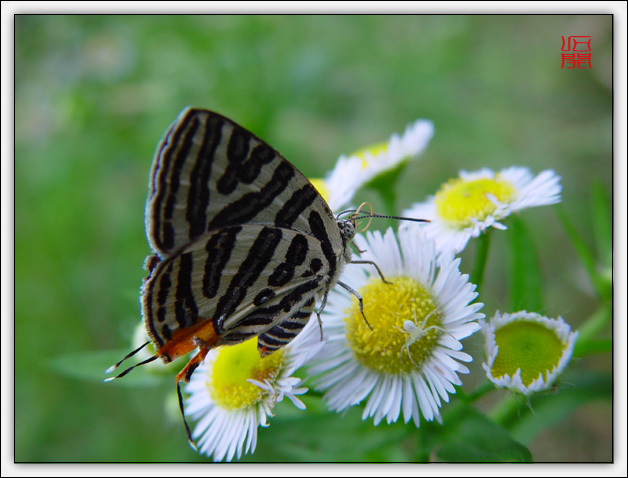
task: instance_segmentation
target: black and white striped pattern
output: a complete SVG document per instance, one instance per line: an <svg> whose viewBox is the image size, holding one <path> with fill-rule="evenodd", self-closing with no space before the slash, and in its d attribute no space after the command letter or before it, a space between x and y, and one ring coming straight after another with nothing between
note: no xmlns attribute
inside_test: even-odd
<svg viewBox="0 0 628 478"><path fill-rule="evenodd" d="M173 338L197 333L201 328L211 326L218 338L208 346L237 343L258 335L258 348L263 356L284 346L298 334L308 321L318 299L324 296L336 282L345 263L351 261L349 244L355 231L350 221L342 221L341 228L324 200L310 183L297 169L263 141L223 116L204 110L187 108L166 133L157 149L149 180L149 193L146 209L146 226L148 239L156 254L147 258L145 266L150 273L142 288L142 310L147 331L157 350L165 350ZM165 352L160 355L167 363L177 357Z"/></svg>

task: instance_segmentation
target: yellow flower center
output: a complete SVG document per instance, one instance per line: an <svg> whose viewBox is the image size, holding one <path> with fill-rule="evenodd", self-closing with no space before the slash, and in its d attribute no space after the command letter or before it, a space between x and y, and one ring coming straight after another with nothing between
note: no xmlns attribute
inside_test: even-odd
<svg viewBox="0 0 628 478"><path fill-rule="evenodd" d="M499 350L491 370L492 375L497 378L507 374L511 377L516 373L517 369L521 369L521 378L524 386L528 387L540 375L546 376L558 364L563 352L564 346L555 333L541 324L530 321L514 321L503 326L495 331L495 339Z"/></svg>
<svg viewBox="0 0 628 478"><path fill-rule="evenodd" d="M438 338L442 333L440 313L436 310L436 305L430 293L420 284L413 279L406 277L398 277L391 280L393 284L386 284L378 278L372 280L359 291L364 300L364 313L372 329L368 326L360 312L357 299L353 297L353 303L345 312L345 321L348 341L358 362L378 372L396 374L409 372L421 366L422 362L431 354Z"/></svg>
<svg viewBox="0 0 628 478"><path fill-rule="evenodd" d="M257 339L253 338L236 345L221 348L210 371L211 379L205 383L213 401L220 407L228 410L246 408L256 405L266 392L255 385L247 382L247 379L254 379L262 383L266 379L272 382L278 375L282 364L282 350L277 351L268 356L261 358L257 349Z"/></svg>
<svg viewBox="0 0 628 478"><path fill-rule="evenodd" d="M494 179L488 178L482 178L468 181L461 178L451 179L439 189L434 199L439 216L452 225L461 228L469 226L473 223L473 219L481 221L485 219L496 210L497 206L488 196L492 195L500 203L504 204L513 201L516 191L514 185L497 174Z"/></svg>
<svg viewBox="0 0 628 478"><path fill-rule="evenodd" d="M377 157L378 155L386 152L388 148L388 142L383 142L358 150L350 156L355 156L362 159L362 168L365 169L368 167L367 159L367 152L373 157Z"/></svg>

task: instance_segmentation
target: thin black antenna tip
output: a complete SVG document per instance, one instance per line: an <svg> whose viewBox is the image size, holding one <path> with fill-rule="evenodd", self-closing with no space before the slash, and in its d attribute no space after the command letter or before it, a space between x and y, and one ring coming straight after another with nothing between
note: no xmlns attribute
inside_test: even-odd
<svg viewBox="0 0 628 478"><path fill-rule="evenodd" d="M136 349L131 352L118 362L112 366L105 370L105 375L114 371L126 360L136 354L150 343L150 341L147 341Z"/></svg>
<svg viewBox="0 0 628 478"><path fill-rule="evenodd" d="M416 222L431 222L430 220L426 219L411 218L407 217L395 216L385 215L374 214L370 215L361 216L354 218L356 220L368 218L385 218L401 220Z"/></svg>

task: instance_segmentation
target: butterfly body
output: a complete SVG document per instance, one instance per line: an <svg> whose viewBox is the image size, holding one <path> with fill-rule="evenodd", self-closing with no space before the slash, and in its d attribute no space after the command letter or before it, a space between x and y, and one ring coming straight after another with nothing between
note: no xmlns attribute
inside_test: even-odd
<svg viewBox="0 0 628 478"><path fill-rule="evenodd" d="M146 209L147 238L155 253L145 263L149 273L142 287L142 313L147 333L163 361L169 362L199 347L201 351L176 378L186 380L208 351L215 346L233 344L258 336L259 353L266 355L287 344L306 325L318 299L324 298L337 281L345 264L351 261L350 243L356 233L352 220L337 220L320 194L296 168L263 141L223 116L205 110L189 108L183 111L167 132L158 146L149 179L149 192Z"/></svg>

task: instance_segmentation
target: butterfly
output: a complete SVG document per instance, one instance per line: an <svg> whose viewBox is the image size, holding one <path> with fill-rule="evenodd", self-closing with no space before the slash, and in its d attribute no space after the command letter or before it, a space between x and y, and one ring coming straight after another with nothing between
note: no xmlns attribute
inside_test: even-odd
<svg viewBox="0 0 628 478"><path fill-rule="evenodd" d="M168 363L194 350L199 350L176 376L180 408L185 419L179 382L188 382L210 349L218 346L236 344L256 336L260 355L265 356L288 344L306 325L320 299L319 318L330 290L337 284L357 296L362 309L362 300L358 293L339 280L345 265L352 262L351 242L356 233L356 213L344 220L334 215L322 196L300 171L261 139L224 116L207 110L188 107L182 111L158 144L150 172L146 208L146 230L148 241L154 253L146 258L145 267L149 273L141 288L141 310L147 334L156 351L155 355L111 378L120 378L136 367L160 358ZM110 372L150 342L146 342L108 370ZM189 441L193 445L188 426L185 422ZM352 261L358 263L376 265L369 261Z"/></svg>

